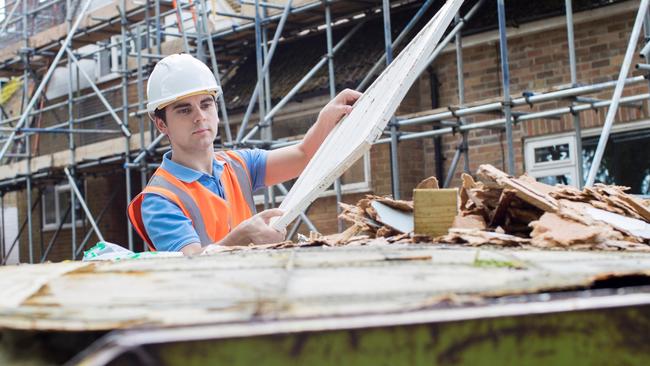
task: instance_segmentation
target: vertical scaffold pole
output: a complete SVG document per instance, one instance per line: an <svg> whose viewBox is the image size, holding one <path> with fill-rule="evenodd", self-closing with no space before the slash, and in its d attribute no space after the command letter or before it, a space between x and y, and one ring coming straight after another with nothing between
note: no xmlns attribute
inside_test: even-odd
<svg viewBox="0 0 650 366"><path fill-rule="evenodd" d="M505 118L505 124L507 144L507 167L508 173L513 175L516 174L515 169L515 160L513 144L513 134L512 105L510 93L510 80L508 58L507 38L506 29L504 0L497 0L497 6L500 44L500 49L502 76L503 104L503 110Z"/></svg>
<svg viewBox="0 0 650 366"><path fill-rule="evenodd" d="M334 68L333 38L332 33L332 29L331 8L328 0L323 0L325 7L326 38L327 48L328 67L329 87L330 99L333 99L336 95L336 84ZM342 201L341 177L337 177L334 183L334 187L336 196L337 224L338 232L343 232L343 222L339 217L341 210L339 203Z"/></svg>
<svg viewBox="0 0 650 366"><path fill-rule="evenodd" d="M29 53L28 14L27 1L22 1L22 12L24 49L21 54L24 65L23 80L23 102L27 100L29 91L28 81L29 75ZM31 160L32 156L31 151L31 139L29 135L25 133L25 153L27 156L26 163L27 167L26 172L26 184L27 206L28 208L32 206L32 183ZM32 211L28 209L27 214L29 257L29 263L34 263L33 232ZM31 110L34 106L37 100L36 96L33 96L28 106L23 109L23 116L22 120L23 124L26 122ZM22 125L18 122L16 128L7 141L0 154L0 161L2 160L2 156L8 147L16 133Z"/></svg>
<svg viewBox="0 0 650 366"><path fill-rule="evenodd" d="M400 199L400 190L398 146L398 125L394 115L389 122L391 141L390 146L392 194L395 199ZM390 4L388 0L382 0L383 20L385 44L386 64L389 65L392 61L393 57L391 28L390 9Z"/></svg>
<svg viewBox="0 0 650 366"><path fill-rule="evenodd" d="M577 86L577 71L575 47L573 21L572 0L565 0L567 36L571 83L573 88ZM582 145L581 118L579 112L572 112L571 116L575 132L576 144L576 151L577 177L574 177L576 186L581 189L584 184Z"/></svg>
<svg viewBox="0 0 650 366"><path fill-rule="evenodd" d="M121 35L121 76L122 116L123 126L128 127L129 116L128 113L128 72L127 35L126 0L120 0L121 25L120 29ZM127 207L130 202L132 196L131 187L131 169L125 169L126 199ZM127 230L128 250L134 251L133 234L132 226L130 220L127 220ZM130 134L124 136L125 146L125 167L130 163ZM95 228L99 237L99 229ZM99 239L103 241L104 238Z"/></svg>
<svg viewBox="0 0 650 366"><path fill-rule="evenodd" d="M71 174L74 178L76 174L75 164L76 160L75 145L75 136L72 131L74 128L74 109L73 105L74 95L73 93L75 84L74 83L73 64L77 69L79 66L72 58L72 53L68 51L67 59L68 61L68 98L67 102L68 118L68 127L70 131L68 135L69 142L71 170ZM76 259L76 242L77 244L76 231L76 198L70 189L70 196L71 228L71 239L72 259ZM72 11L69 7L68 9L67 20L67 27L68 31L71 29L73 20ZM79 87L79 81L77 77L76 87Z"/></svg>
<svg viewBox="0 0 650 366"><path fill-rule="evenodd" d="M462 44L462 31L457 31L455 38L457 69L458 99L460 108L464 107L465 102L464 81L464 70ZM461 149L464 159L464 167L463 171L466 173L470 173L469 162L468 139L468 132L463 130L462 136ZM456 14L455 19L455 23L458 24L461 22L461 18L459 14ZM467 124L464 118L458 118L461 125Z"/></svg>

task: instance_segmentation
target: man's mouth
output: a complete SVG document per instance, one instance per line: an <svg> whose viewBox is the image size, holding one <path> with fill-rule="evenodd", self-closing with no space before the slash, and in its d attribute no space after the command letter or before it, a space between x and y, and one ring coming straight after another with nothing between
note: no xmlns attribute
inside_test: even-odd
<svg viewBox="0 0 650 366"><path fill-rule="evenodd" d="M202 133L207 132L210 130L206 128L204 129L200 129L193 132L193 134L198 134Z"/></svg>

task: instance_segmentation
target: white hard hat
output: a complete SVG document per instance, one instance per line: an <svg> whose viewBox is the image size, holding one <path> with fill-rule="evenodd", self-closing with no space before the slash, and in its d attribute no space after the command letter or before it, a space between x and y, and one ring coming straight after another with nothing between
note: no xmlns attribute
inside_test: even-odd
<svg viewBox="0 0 650 366"><path fill-rule="evenodd" d="M203 62L188 54L172 54L159 61L154 68L148 80L147 87L147 110L152 119L156 109L161 109L181 98L199 94L210 94L218 97L222 92L221 88L217 84L216 80L212 72Z"/></svg>

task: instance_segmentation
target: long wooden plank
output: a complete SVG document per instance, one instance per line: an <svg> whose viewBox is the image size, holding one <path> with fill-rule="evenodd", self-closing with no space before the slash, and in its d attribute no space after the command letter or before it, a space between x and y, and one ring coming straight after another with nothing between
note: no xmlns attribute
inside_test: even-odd
<svg viewBox="0 0 650 366"><path fill-rule="evenodd" d="M285 228L292 221L345 171L366 152L370 149L374 141L380 136L386 125L411 86L426 65L428 59L464 0L450 0L440 10L422 29L399 55L373 83L357 102L353 110L326 139L290 191L280 206L286 213L272 223L275 229Z"/></svg>

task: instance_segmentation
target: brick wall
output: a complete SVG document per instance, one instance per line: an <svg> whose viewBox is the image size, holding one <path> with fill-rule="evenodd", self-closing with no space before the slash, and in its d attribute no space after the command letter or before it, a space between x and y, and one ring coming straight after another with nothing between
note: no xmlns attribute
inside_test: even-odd
<svg viewBox="0 0 650 366"><path fill-rule="evenodd" d="M529 36L509 39L508 44L512 95L517 98L524 91L544 91L558 85L567 85L571 83L570 77L566 33L565 27L556 29L541 31ZM579 83L588 84L613 80L617 78L633 24L634 12L575 25L575 40L577 60L577 78ZM472 102L489 99L501 98L501 73L498 41L465 48L463 52L466 101ZM503 130L471 130L469 137L470 171L474 172L480 164L490 163L504 170L507 146ZM517 174L524 173L523 142L528 137L574 131L571 115L565 115L558 119L534 120L523 123L514 127L513 136ZM437 60L433 66L440 82L440 100L441 106L458 104L455 54L450 51ZM582 128L602 126L607 109L580 113ZM642 109L620 108L615 122L622 123L647 117L647 102ZM460 141L460 136L447 135L443 138L444 146L445 170L449 168L456 146ZM433 139L426 139L424 149L426 163L426 175L434 174ZM524 112L568 106L571 102L564 100L515 109ZM627 87L623 95L637 94L647 92L647 85L639 84L632 87ZM469 122L497 119L502 115L480 115L467 118ZM607 99L611 98L613 88L588 97ZM462 165L457 171L453 184L458 184ZM642 61L636 52L635 62Z"/></svg>
<svg viewBox="0 0 650 366"><path fill-rule="evenodd" d="M119 169L117 174L105 175L96 177L90 176L86 177L86 187L87 191L86 202L95 220L99 221L98 226L106 241L127 245L128 241L126 225L126 194L124 174ZM32 214L33 225L32 238L34 258L37 263L47 248L50 241L55 234L56 230L42 230L42 208L38 188L33 188L32 193L32 203L37 202ZM72 229L61 229L47 257L51 261L61 261L72 257ZM19 226L25 221L27 216L25 204L27 200L26 191L18 191L17 198L19 205ZM20 260L24 263L29 261L29 250L27 232L26 229L20 239ZM76 233L77 237L77 246L81 243L86 233L92 230L89 221L83 226L77 227ZM93 232L87 243L86 248L92 247L99 239ZM99 216L103 209L104 213L100 221Z"/></svg>
<svg viewBox="0 0 650 366"><path fill-rule="evenodd" d="M510 38L508 42L512 93L515 97L528 90L542 91L570 82L565 27L550 30L544 30L522 37ZM617 77L635 16L631 12L575 25L575 39L579 82L587 84L611 80ZM498 42L488 41L464 48L464 71L466 99L468 103L501 99L501 74ZM403 198L410 199L412 189L421 179L435 174L435 155L432 137L418 140L401 142L399 146L400 192ZM480 164L489 163L505 170L507 144L504 132L498 128L469 131L469 170L474 173ZM570 116L564 116L559 119L537 120L523 123L514 127L514 140L517 174L523 172L523 143L526 138L574 130ZM439 106L458 105L455 52L446 52L431 66L439 82ZM390 194L391 188L389 144L375 145L371 151L371 193ZM91 209L95 214L107 200L112 189L125 190L123 170L116 168L114 175L97 178L88 183ZM431 109L430 82L426 72L411 89L398 111L398 116ZM107 240L127 244L124 193L119 193L118 198L111 206L110 218L101 224ZM322 234L336 232L335 197L325 197L316 201L309 210L309 215ZM443 136L443 152L445 173L449 167L457 146L460 142L460 134ZM583 129L602 125L606 110L580 112ZM641 109L620 108L616 122L634 121L647 116L647 104ZM56 260L68 258L70 239L62 233L50 258ZM560 101L516 109L524 112L566 106L570 101ZM470 123L501 118L500 114L476 115L466 120ZM625 95L647 92L647 84L626 88ZM363 192L344 196L344 202L353 203L363 197ZM612 89L590 96L605 99L611 97ZM431 125L413 127L402 131L423 131L431 129ZM451 186L458 185L462 164L462 159ZM129 122L133 132L137 130L137 119ZM129 100L136 100L133 88L129 93ZM303 224L299 231L305 233L309 232ZM139 192L139 185L134 183L134 193ZM24 203L24 191L18 201ZM48 233L43 233L43 238L46 244ZM20 216L24 218L24 205ZM39 244L40 236L33 241ZM22 253L27 253L23 246Z"/></svg>

